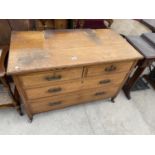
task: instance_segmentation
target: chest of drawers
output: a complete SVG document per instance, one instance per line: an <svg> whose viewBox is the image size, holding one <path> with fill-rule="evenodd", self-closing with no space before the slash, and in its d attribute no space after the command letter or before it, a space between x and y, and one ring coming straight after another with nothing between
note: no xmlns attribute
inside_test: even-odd
<svg viewBox="0 0 155 155"><path fill-rule="evenodd" d="M63 108L68 106L95 100L110 98L114 99L117 95L138 59L143 57L120 36L110 30L82 30L50 31L29 32L13 32L11 39L10 53L9 56L7 73L12 75L15 85L24 104L27 113L30 119L32 120L34 114L56 109Z"/></svg>

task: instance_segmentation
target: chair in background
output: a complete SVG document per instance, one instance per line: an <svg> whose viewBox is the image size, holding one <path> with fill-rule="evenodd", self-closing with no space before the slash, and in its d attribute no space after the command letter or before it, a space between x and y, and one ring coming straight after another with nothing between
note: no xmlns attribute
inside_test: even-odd
<svg viewBox="0 0 155 155"><path fill-rule="evenodd" d="M18 111L20 115L23 115L23 112L22 114L19 98L18 93L15 87L14 92L11 88L11 86L9 82L8 81L6 74L6 59L8 52L8 47L6 46L4 46L0 48L0 109L2 108L6 108L10 107L14 108Z"/></svg>

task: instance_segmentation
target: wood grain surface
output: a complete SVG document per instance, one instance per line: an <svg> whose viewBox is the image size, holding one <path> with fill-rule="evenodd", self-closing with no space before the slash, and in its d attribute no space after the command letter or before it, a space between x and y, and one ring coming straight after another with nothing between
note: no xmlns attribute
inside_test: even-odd
<svg viewBox="0 0 155 155"><path fill-rule="evenodd" d="M113 87L110 89L102 88L101 86L101 88L85 90L74 93L71 95L61 95L52 97L44 98L39 100L35 100L35 102L26 103L29 104L31 108L33 113L38 113L47 111L52 110L63 108L68 106L75 105L80 103L84 103L90 101L96 101L96 100L108 98L114 95L116 92L118 88L117 87Z"/></svg>
<svg viewBox="0 0 155 155"><path fill-rule="evenodd" d="M107 90L112 87L117 86L123 81L127 73L125 72L126 73L122 72L124 73L115 74L114 76L109 75L101 76L97 76L90 78L84 78L86 79L82 82L79 78L78 80L74 80L62 83L50 84L46 85L41 87L39 86L35 88L31 88L24 90L26 95L26 97L28 100L40 98L45 97L58 95L68 93L70 93L83 90L94 88L106 87Z"/></svg>
<svg viewBox="0 0 155 155"><path fill-rule="evenodd" d="M23 87L24 88L30 88L36 86L43 86L51 84L56 84L61 82L65 82L66 80L79 79L82 77L82 73L83 69L82 67L77 67L79 68L60 69L56 70L51 70L43 72L39 72L35 73L26 74L19 76L19 80L20 80Z"/></svg>
<svg viewBox="0 0 155 155"><path fill-rule="evenodd" d="M102 29L92 30L89 29L85 30L55 30L57 31L48 30L44 31L12 32L11 39L11 43L9 56L8 63L7 74L15 74L27 72L39 71L47 69L75 66L92 64L117 61L124 61L128 60L139 59L143 57L124 39L116 33L111 30L107 29Z"/></svg>

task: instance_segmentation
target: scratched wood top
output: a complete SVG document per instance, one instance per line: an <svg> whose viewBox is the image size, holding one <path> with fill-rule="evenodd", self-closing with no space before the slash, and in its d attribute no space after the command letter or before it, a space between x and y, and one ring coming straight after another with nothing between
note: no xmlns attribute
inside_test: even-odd
<svg viewBox="0 0 155 155"><path fill-rule="evenodd" d="M75 66L91 64L106 62L121 61L126 60L139 59L143 57L124 39L116 33L111 30L106 29L102 29L94 30L86 29L88 30L64 30L54 31L50 30L42 31L32 31L12 32L11 38L11 42L9 55L7 73L10 74L14 74L26 72L30 72L40 70L56 68Z"/></svg>

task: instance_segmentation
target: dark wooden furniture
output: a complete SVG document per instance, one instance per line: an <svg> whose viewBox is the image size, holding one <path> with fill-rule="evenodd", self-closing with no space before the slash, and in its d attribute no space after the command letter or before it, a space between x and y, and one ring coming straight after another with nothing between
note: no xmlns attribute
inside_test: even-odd
<svg viewBox="0 0 155 155"><path fill-rule="evenodd" d="M7 55L8 51L8 47L4 47L4 46L0 48L0 108L14 107L18 111L21 116L22 114L22 113L20 105L18 93L16 87L14 92L13 92L9 83L6 75L5 64L5 59Z"/></svg>
<svg viewBox="0 0 155 155"><path fill-rule="evenodd" d="M0 46L7 46L5 45L9 46L10 42L11 32L13 30L19 31L23 31L34 30L35 26L33 20L23 19L0 19Z"/></svg>
<svg viewBox="0 0 155 155"><path fill-rule="evenodd" d="M65 29L69 28L68 25L68 20L66 19L0 19L0 45L9 45L10 43L11 30L12 31L28 31L37 30L54 29Z"/></svg>
<svg viewBox="0 0 155 155"><path fill-rule="evenodd" d="M75 19L71 20L72 24L71 23L72 27L70 28L79 29L89 29L87 28L93 29L97 29L106 28L110 27L113 22L113 20L111 19Z"/></svg>
<svg viewBox="0 0 155 155"><path fill-rule="evenodd" d="M55 29L67 29L68 27L68 20L66 19L38 19L36 20L35 21L35 30L40 30Z"/></svg>
<svg viewBox="0 0 155 155"><path fill-rule="evenodd" d="M155 31L155 19L142 19L141 22L151 29L154 33Z"/></svg>
<svg viewBox="0 0 155 155"><path fill-rule="evenodd" d="M128 79L123 88L125 94L128 99L132 98L131 97L130 93L131 89L136 82L139 78L145 69L146 67L150 66L155 59L155 34L153 33L147 33L140 36L127 36L126 38L131 44L132 45L144 56L144 59L137 62L137 68L132 76L128 78Z"/></svg>
<svg viewBox="0 0 155 155"><path fill-rule="evenodd" d="M73 105L101 99L111 98L113 102L119 92L138 59L143 58L126 40L116 33L108 29L100 29L94 30L88 29L86 30L65 30L55 31L49 30L43 31L13 32L11 38L11 43L8 64L7 73L13 77L16 86L21 98L22 98L25 108L30 120L32 120L34 114L51 110L62 108Z"/></svg>
<svg viewBox="0 0 155 155"><path fill-rule="evenodd" d="M11 33L11 29L10 25L9 25L7 20L1 19L0 20L0 46L9 45L10 41Z"/></svg>
<svg viewBox="0 0 155 155"><path fill-rule="evenodd" d="M25 31L34 30L35 29L34 20L30 19L32 20L28 19L9 19L7 20L10 26L11 30L18 31Z"/></svg>
<svg viewBox="0 0 155 155"><path fill-rule="evenodd" d="M85 28L107 28L111 25L113 20L111 19L89 19L82 20L78 19L79 20L69 19L0 19L0 45L9 45L10 43L11 30L12 31L33 31L38 30L57 29L62 29Z"/></svg>

